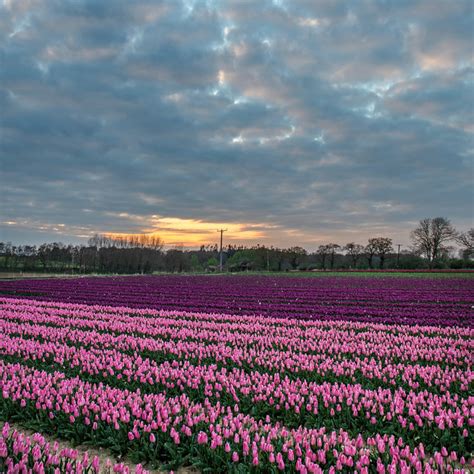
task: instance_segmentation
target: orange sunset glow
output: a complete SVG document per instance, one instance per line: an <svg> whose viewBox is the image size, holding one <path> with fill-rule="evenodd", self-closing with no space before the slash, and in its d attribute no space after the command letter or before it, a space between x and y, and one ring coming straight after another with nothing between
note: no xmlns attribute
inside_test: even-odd
<svg viewBox="0 0 474 474"><path fill-rule="evenodd" d="M137 233L120 233L114 232L105 234L109 237L127 237L144 234L151 236L160 237L164 242L166 246L181 245L185 247L197 247L216 242L218 229L226 229L225 238L227 242L251 242L265 239L266 234L261 225L239 223L213 222L207 222L195 219L185 219L173 217L166 217L152 216L147 226Z"/></svg>

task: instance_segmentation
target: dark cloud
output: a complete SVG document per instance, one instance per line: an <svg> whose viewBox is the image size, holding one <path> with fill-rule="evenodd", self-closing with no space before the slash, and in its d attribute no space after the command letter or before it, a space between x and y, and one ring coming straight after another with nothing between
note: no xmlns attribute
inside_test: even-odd
<svg viewBox="0 0 474 474"><path fill-rule="evenodd" d="M380 232L406 242L409 230L420 217L446 215L462 228L472 222L473 128L472 3L394 1L353 3L333 1L150 1L130 2L6 0L0 8L1 238L35 242L55 237L69 242L97 231L132 232L166 229L167 219L177 219L189 232L197 222L239 224L245 238L252 239L252 229L261 233L254 239L288 245L300 242L311 248L326 239L363 241L368 235Z"/></svg>

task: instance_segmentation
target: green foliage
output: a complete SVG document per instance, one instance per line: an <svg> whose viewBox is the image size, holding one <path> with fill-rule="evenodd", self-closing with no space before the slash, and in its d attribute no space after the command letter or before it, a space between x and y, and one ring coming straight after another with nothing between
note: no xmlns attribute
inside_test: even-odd
<svg viewBox="0 0 474 474"><path fill-rule="evenodd" d="M209 268L213 267L217 267L219 266L219 262L216 257L212 257L208 259L207 262L206 266Z"/></svg>
<svg viewBox="0 0 474 474"><path fill-rule="evenodd" d="M239 271L252 270L255 264L257 258L256 251L252 249L244 249L236 252L233 256L228 259L226 264L228 269L231 271Z"/></svg>
<svg viewBox="0 0 474 474"><path fill-rule="evenodd" d="M191 270L194 272L198 272L203 270L203 268L198 259L197 255L192 255L190 261Z"/></svg>

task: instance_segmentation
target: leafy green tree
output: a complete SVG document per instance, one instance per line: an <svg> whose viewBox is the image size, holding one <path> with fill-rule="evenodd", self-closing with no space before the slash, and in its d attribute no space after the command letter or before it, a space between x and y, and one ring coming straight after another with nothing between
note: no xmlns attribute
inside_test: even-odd
<svg viewBox="0 0 474 474"><path fill-rule="evenodd" d="M191 270L195 272L197 271L201 271L202 269L202 267L199 261L199 259L197 255L195 254L193 254L190 259L190 262Z"/></svg>
<svg viewBox="0 0 474 474"><path fill-rule="evenodd" d="M212 258L209 258L206 265L207 269L211 270L215 270L217 269L219 265L219 261L214 257L210 257Z"/></svg>
<svg viewBox="0 0 474 474"><path fill-rule="evenodd" d="M256 257L257 257L255 249L244 249L236 252L232 257L228 259L227 264L228 269L232 271L243 271L252 269L255 267Z"/></svg>

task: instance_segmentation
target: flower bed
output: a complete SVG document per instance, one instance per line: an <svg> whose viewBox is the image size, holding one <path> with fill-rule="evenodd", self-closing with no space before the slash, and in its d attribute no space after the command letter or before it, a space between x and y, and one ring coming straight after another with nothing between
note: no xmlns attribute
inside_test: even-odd
<svg viewBox="0 0 474 474"><path fill-rule="evenodd" d="M258 316L199 313L0 298L0 417L28 424L45 433L53 433L77 443L90 443L110 449L113 454L129 456L133 462L170 468L186 465L213 472L315 472L330 471L387 472L391 469L436 472L448 470L462 472L472 466L474 410L472 358L474 329L466 327L444 327L341 321L272 318L266 315Z"/></svg>

